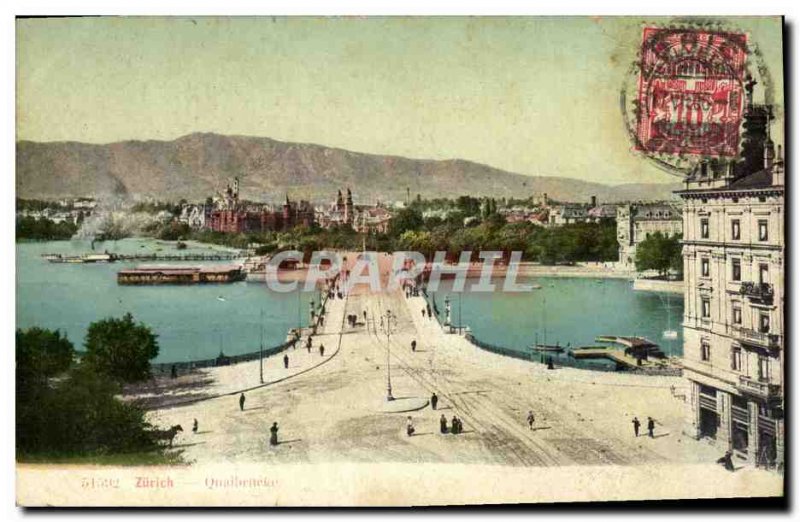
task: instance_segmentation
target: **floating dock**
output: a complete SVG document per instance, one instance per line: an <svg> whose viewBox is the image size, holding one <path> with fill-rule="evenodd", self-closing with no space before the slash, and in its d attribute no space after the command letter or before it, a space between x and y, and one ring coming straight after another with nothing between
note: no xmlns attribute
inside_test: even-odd
<svg viewBox="0 0 800 522"><path fill-rule="evenodd" d="M619 369L665 368L670 368L670 364L666 357L657 344L643 337L605 336L598 336L595 341L611 343L618 346L593 346L577 348L570 352L570 356L576 359L605 359L613 361Z"/></svg>
<svg viewBox="0 0 800 522"><path fill-rule="evenodd" d="M171 284L175 285L188 284L231 283L244 280L246 275L240 266L231 265L227 266L195 267L171 266L153 266L122 270L117 273L117 282L121 285L152 285Z"/></svg>
<svg viewBox="0 0 800 522"><path fill-rule="evenodd" d="M121 261L168 261L172 262L183 261L230 261L243 258L244 256L238 253L232 252L219 252L215 253L195 253L173 254L134 254L96 253L77 255L47 254L42 254L42 258L53 263L107 263Z"/></svg>

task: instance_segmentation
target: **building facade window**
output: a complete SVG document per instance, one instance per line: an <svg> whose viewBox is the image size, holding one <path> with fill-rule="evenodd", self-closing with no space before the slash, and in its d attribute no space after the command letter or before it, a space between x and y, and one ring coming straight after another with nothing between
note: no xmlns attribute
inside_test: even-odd
<svg viewBox="0 0 800 522"><path fill-rule="evenodd" d="M741 259L732 259L732 281L741 281Z"/></svg>
<svg viewBox="0 0 800 522"><path fill-rule="evenodd" d="M735 371L741 371L742 367L742 351L740 347L733 347L731 350L731 369Z"/></svg>
<svg viewBox="0 0 800 522"><path fill-rule="evenodd" d="M759 381L764 382L770 382L770 370L769 357L763 355L759 355L758 360L758 377Z"/></svg>
<svg viewBox="0 0 800 522"><path fill-rule="evenodd" d="M764 284L769 282L769 268L767 264L759 264L759 283Z"/></svg>
<svg viewBox="0 0 800 522"><path fill-rule="evenodd" d="M731 223L731 231L732 239L735 240L739 240L741 236L740 221L739 219L734 219Z"/></svg>
<svg viewBox="0 0 800 522"><path fill-rule="evenodd" d="M699 387L699 393L706 396L715 398L717 395L717 391L715 388L708 386L700 384Z"/></svg>
<svg viewBox="0 0 800 522"><path fill-rule="evenodd" d="M702 361L709 361L710 359L710 344L706 341L702 341L701 344L700 356Z"/></svg>
<svg viewBox="0 0 800 522"><path fill-rule="evenodd" d="M711 302L710 304L710 299L706 298L703 298L702 301L701 313L703 318L710 318L710 308Z"/></svg>
<svg viewBox="0 0 800 522"><path fill-rule="evenodd" d="M765 313L761 313L759 316L759 331L762 333L770 333L770 318L769 314Z"/></svg>
<svg viewBox="0 0 800 522"><path fill-rule="evenodd" d="M741 325L742 323L742 312L741 308L738 304L734 304L732 308L732 320L733 324L737 325Z"/></svg>
<svg viewBox="0 0 800 522"><path fill-rule="evenodd" d="M769 237L768 230L768 220L758 220L758 233L759 241L768 241Z"/></svg>
<svg viewBox="0 0 800 522"><path fill-rule="evenodd" d="M701 275L704 277L709 277L710 275L710 263L708 258L701 258Z"/></svg>
<svg viewBox="0 0 800 522"><path fill-rule="evenodd" d="M706 239L710 238L709 237L709 223L708 218L702 218L700 221L701 228L700 232L701 234L701 238Z"/></svg>

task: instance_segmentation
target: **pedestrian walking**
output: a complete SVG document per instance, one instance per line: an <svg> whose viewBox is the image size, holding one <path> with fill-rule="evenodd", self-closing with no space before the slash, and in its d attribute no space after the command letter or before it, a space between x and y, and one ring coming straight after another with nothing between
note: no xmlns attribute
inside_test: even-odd
<svg viewBox="0 0 800 522"><path fill-rule="evenodd" d="M320 344L319 352L321 357L324 357L324 352L325 350L324 345Z"/></svg>
<svg viewBox="0 0 800 522"><path fill-rule="evenodd" d="M177 369L176 365L173 364L171 367L171 378L173 379L177 378Z"/></svg>
<svg viewBox="0 0 800 522"><path fill-rule="evenodd" d="M424 318L426 313L426 309L424 307L422 310L422 317Z"/></svg>
<svg viewBox="0 0 800 522"><path fill-rule="evenodd" d="M197 434L198 430L198 422L196 418L193 421L192 433Z"/></svg>
<svg viewBox="0 0 800 522"><path fill-rule="evenodd" d="M363 315L365 323L366 323L367 317L367 312L365 309L363 312Z"/></svg>
<svg viewBox="0 0 800 522"><path fill-rule="evenodd" d="M432 315L431 312L431 308L430 304L427 304L427 313L429 317Z"/></svg>
<svg viewBox="0 0 800 522"><path fill-rule="evenodd" d="M527 416L527 421L529 425L529 429L531 430L533 429L533 425L535 421L535 418L533 413L530 409Z"/></svg>
<svg viewBox="0 0 800 522"><path fill-rule="evenodd" d="M412 352L415 352L417 343L416 344L416 340L412 340L411 344Z"/></svg>
<svg viewBox="0 0 800 522"><path fill-rule="evenodd" d="M655 422L651 417L648 417L647 428L649 437L654 439L654 434Z"/></svg>
<svg viewBox="0 0 800 522"><path fill-rule="evenodd" d="M415 431L412 420L411 416L407 416L407 426L406 430L409 437L413 435Z"/></svg>
<svg viewBox="0 0 800 522"><path fill-rule="evenodd" d="M635 437L639 437L639 431L641 423L640 422L637 417L634 417L633 422L632 420L634 431Z"/></svg>
<svg viewBox="0 0 800 522"><path fill-rule="evenodd" d="M244 393L241 393L239 400L240 411L243 411L246 399Z"/></svg>
<svg viewBox="0 0 800 522"><path fill-rule="evenodd" d="M279 430L277 421L276 423L275 421L270 429L270 445L274 446L278 445L278 432Z"/></svg>
<svg viewBox="0 0 800 522"><path fill-rule="evenodd" d="M451 434L457 434L458 432L458 427L459 419L454 415L451 421Z"/></svg>
<svg viewBox="0 0 800 522"><path fill-rule="evenodd" d="M444 414L442 414L440 418L440 433L443 434L447 434L448 432L447 420Z"/></svg>
<svg viewBox="0 0 800 522"><path fill-rule="evenodd" d="M723 457L717 460L717 463L722 464L726 470L731 471L735 471L735 469L732 460L732 451L728 450Z"/></svg>
<svg viewBox="0 0 800 522"><path fill-rule="evenodd" d="M288 355L284 355L284 356L283 360L285 369L288 369L289 363L289 359Z"/></svg>
<svg viewBox="0 0 800 522"><path fill-rule="evenodd" d="M432 409L435 410L437 409L438 399L438 397L435 392L434 392L431 397L430 401Z"/></svg>

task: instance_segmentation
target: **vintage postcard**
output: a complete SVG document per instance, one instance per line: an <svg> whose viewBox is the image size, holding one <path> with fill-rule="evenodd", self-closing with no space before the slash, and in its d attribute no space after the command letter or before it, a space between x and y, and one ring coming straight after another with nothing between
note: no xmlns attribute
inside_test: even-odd
<svg viewBox="0 0 800 522"><path fill-rule="evenodd" d="M15 385L16 500L22 506L440 506L784 497L785 453L785 187L784 20L780 17L102 17L17 18L16 23L16 362Z"/></svg>

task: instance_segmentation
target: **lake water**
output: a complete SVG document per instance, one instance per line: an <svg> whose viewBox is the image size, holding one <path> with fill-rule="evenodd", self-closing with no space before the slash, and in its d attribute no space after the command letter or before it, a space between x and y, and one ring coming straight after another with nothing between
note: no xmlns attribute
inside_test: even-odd
<svg viewBox="0 0 800 522"><path fill-rule="evenodd" d="M17 274L16 319L18 328L37 326L63 330L78 350L82 349L86 329L90 323L99 319L131 312L135 319L149 325L159 337L160 353L155 362L176 362L216 357L222 349L228 355L252 352L259 349L261 331L259 321L263 310L265 347L274 346L283 342L289 329L297 327L299 319L304 327L309 319L309 299L318 300L317 293L296 293L281 294L270 292L264 284L242 282L217 285L159 286L119 286L116 281L117 270L143 264L138 262L87 264L50 263L40 257L42 253L79 254L90 252L92 247L88 241L17 243ZM174 254L212 251L208 245L191 245L185 250L177 251L174 243L140 239L126 239L95 244L96 250L118 253L153 253ZM192 266L212 263L185 262L180 264Z"/></svg>
<svg viewBox="0 0 800 522"><path fill-rule="evenodd" d="M261 332L259 322L263 310L265 347L281 344L290 328L307 324L310 298L318 300L317 293L271 293L264 284L243 282L220 285L160 286L119 286L116 282L116 271L139 263L83 264L50 263L40 257L42 253L80 254L92 251L88 241L17 243L17 328L39 326L64 331L78 350L82 348L86 328L92 321L129 312L157 332L160 346L157 362L174 362L216 357L221 349L228 355L257 351ZM544 288L521 294L495 293L464 293L461 298L461 322L471 328L475 336L482 341L529 353L529 346L536 342L576 346L593 344L597 335L638 335L647 337L660 345L667 354L680 355L682 350L680 321L683 313L682 295L633 292L630 281L617 279L573 278L539 278L534 281ZM140 239L126 239L114 242L96 243L96 250L119 253L150 252L172 253L209 252L209 245L190 245L188 250L176 251L174 243ZM449 291L446 280L435 296L440 312L444 313L444 296L451 295L453 323L459 324L459 298ZM678 330L679 339L669 341L662 338L663 330Z"/></svg>
<svg viewBox="0 0 800 522"><path fill-rule="evenodd" d="M545 277L532 280L543 287L526 293L461 293L461 321L459 321L459 295L449 292L448 282L442 282L439 291L433 295L442 318L444 314L444 298L449 295L451 303L451 319L454 325L462 324L468 326L475 337L484 342L528 353L535 342L575 347L601 344L594 341L599 335L643 336L658 344L667 355L682 355L682 336L683 296L676 294L633 291L631 281L622 279L571 277ZM668 329L678 331L678 338L671 340L663 339L663 332ZM533 357L540 358L537 352Z"/></svg>

